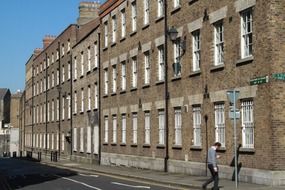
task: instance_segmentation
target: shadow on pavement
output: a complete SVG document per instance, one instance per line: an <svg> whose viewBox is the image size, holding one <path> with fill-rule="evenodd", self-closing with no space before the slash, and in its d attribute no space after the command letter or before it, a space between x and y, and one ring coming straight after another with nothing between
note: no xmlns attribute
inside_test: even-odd
<svg viewBox="0 0 285 190"><path fill-rule="evenodd" d="M37 159L24 157L20 158L0 158L0 189L3 190L17 189L46 182L51 181L58 179L62 177L68 177L77 175L77 172L72 171L67 169L62 169L46 165L41 164Z"/></svg>

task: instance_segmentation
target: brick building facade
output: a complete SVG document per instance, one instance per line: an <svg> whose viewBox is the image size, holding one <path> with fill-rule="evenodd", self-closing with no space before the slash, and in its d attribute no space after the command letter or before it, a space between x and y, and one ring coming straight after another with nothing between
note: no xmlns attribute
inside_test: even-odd
<svg viewBox="0 0 285 190"><path fill-rule="evenodd" d="M285 1L247 0L216 0L212 1L192 0L155 1L143 0L108 0L100 8L99 18L78 27L71 25L44 50L51 56L58 49L62 50L64 42L70 41L72 49L70 55L59 59L54 66L50 65L46 75L35 73L45 59L44 52L37 56L33 64L34 75L33 82L34 86L33 114L46 102L50 107L48 113L56 110L56 102L65 102L63 107L71 107L71 112L65 111L65 118L60 117L59 121L37 122L40 127L34 127L33 135L25 134L30 139L42 139L35 134L45 133L42 129L48 126L47 138L54 150L57 145L63 154L68 153L60 145L68 146L73 159L90 162L97 160L104 165L117 165L202 175L205 171L205 165L207 149L216 141L222 142L220 165L220 176L225 177L231 176L233 169L230 165L233 159L234 145L234 134L232 122L228 115L231 105L227 97L227 92L234 89L239 91L237 107L240 111L240 118L237 122L237 142L242 145L239 151L239 160L242 164L240 180L264 184L280 185L285 183L282 179L284 175L284 158L282 153L285 146L283 125L285 121L283 114L284 76L283 33L282 29L284 16ZM71 81L59 84L60 88L52 88L46 93L37 95L37 83L47 77L56 78L57 69L61 71L71 62L72 69L66 70L65 74L71 72ZM56 139L62 139L72 133L71 144ZM77 35L68 35L68 31L75 33L77 27ZM58 134L59 124L62 128ZM171 37L170 32L177 35Z"/></svg>

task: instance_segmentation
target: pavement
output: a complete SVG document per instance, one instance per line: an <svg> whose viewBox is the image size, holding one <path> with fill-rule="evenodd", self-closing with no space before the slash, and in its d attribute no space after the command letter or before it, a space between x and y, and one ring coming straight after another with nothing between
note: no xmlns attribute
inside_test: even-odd
<svg viewBox="0 0 285 190"><path fill-rule="evenodd" d="M202 189L202 184L210 177L202 176L192 176L185 174L168 173L157 171L141 169L125 167L123 166L105 166L94 164L89 164L79 163L73 162L69 160L61 160L57 162L43 161L41 163L57 167L70 169L71 170L77 170L94 173L114 176L122 178L126 178L134 180L148 182L146 183L160 184L164 186L175 187L178 189ZM247 190L285 190L285 186L281 186L275 187L240 182L238 185L238 189ZM219 185L221 190L236 190L235 182L230 180L224 179L220 179ZM208 187L208 189L211 189L212 185L211 183Z"/></svg>

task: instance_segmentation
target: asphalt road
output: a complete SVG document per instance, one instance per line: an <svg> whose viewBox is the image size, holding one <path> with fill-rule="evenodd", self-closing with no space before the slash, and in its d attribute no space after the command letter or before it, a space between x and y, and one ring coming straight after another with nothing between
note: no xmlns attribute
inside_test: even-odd
<svg viewBox="0 0 285 190"><path fill-rule="evenodd" d="M158 190L170 190L171 188L157 186L141 182L131 181L114 177L106 176L98 174L83 173L79 173L74 171L52 167L35 162L23 160L8 158L0 158L0 176L2 176L0 180L3 184L3 179L6 178L7 182L12 189L29 190L91 190L89 189L98 190L141 190L145 189Z"/></svg>

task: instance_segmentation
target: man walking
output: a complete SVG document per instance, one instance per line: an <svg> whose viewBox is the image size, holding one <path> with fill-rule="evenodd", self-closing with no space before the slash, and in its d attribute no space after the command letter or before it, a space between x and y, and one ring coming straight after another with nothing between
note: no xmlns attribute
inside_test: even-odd
<svg viewBox="0 0 285 190"><path fill-rule="evenodd" d="M206 189L208 184L212 183L214 180L214 187L211 189L215 190L219 190L219 186L218 185L219 181L218 170L217 161L218 155L217 157L216 150L217 150L221 147L221 143L217 142L208 150L208 159L207 161L208 165L208 169L210 170L212 177L208 180L202 185L203 190L205 190Z"/></svg>

